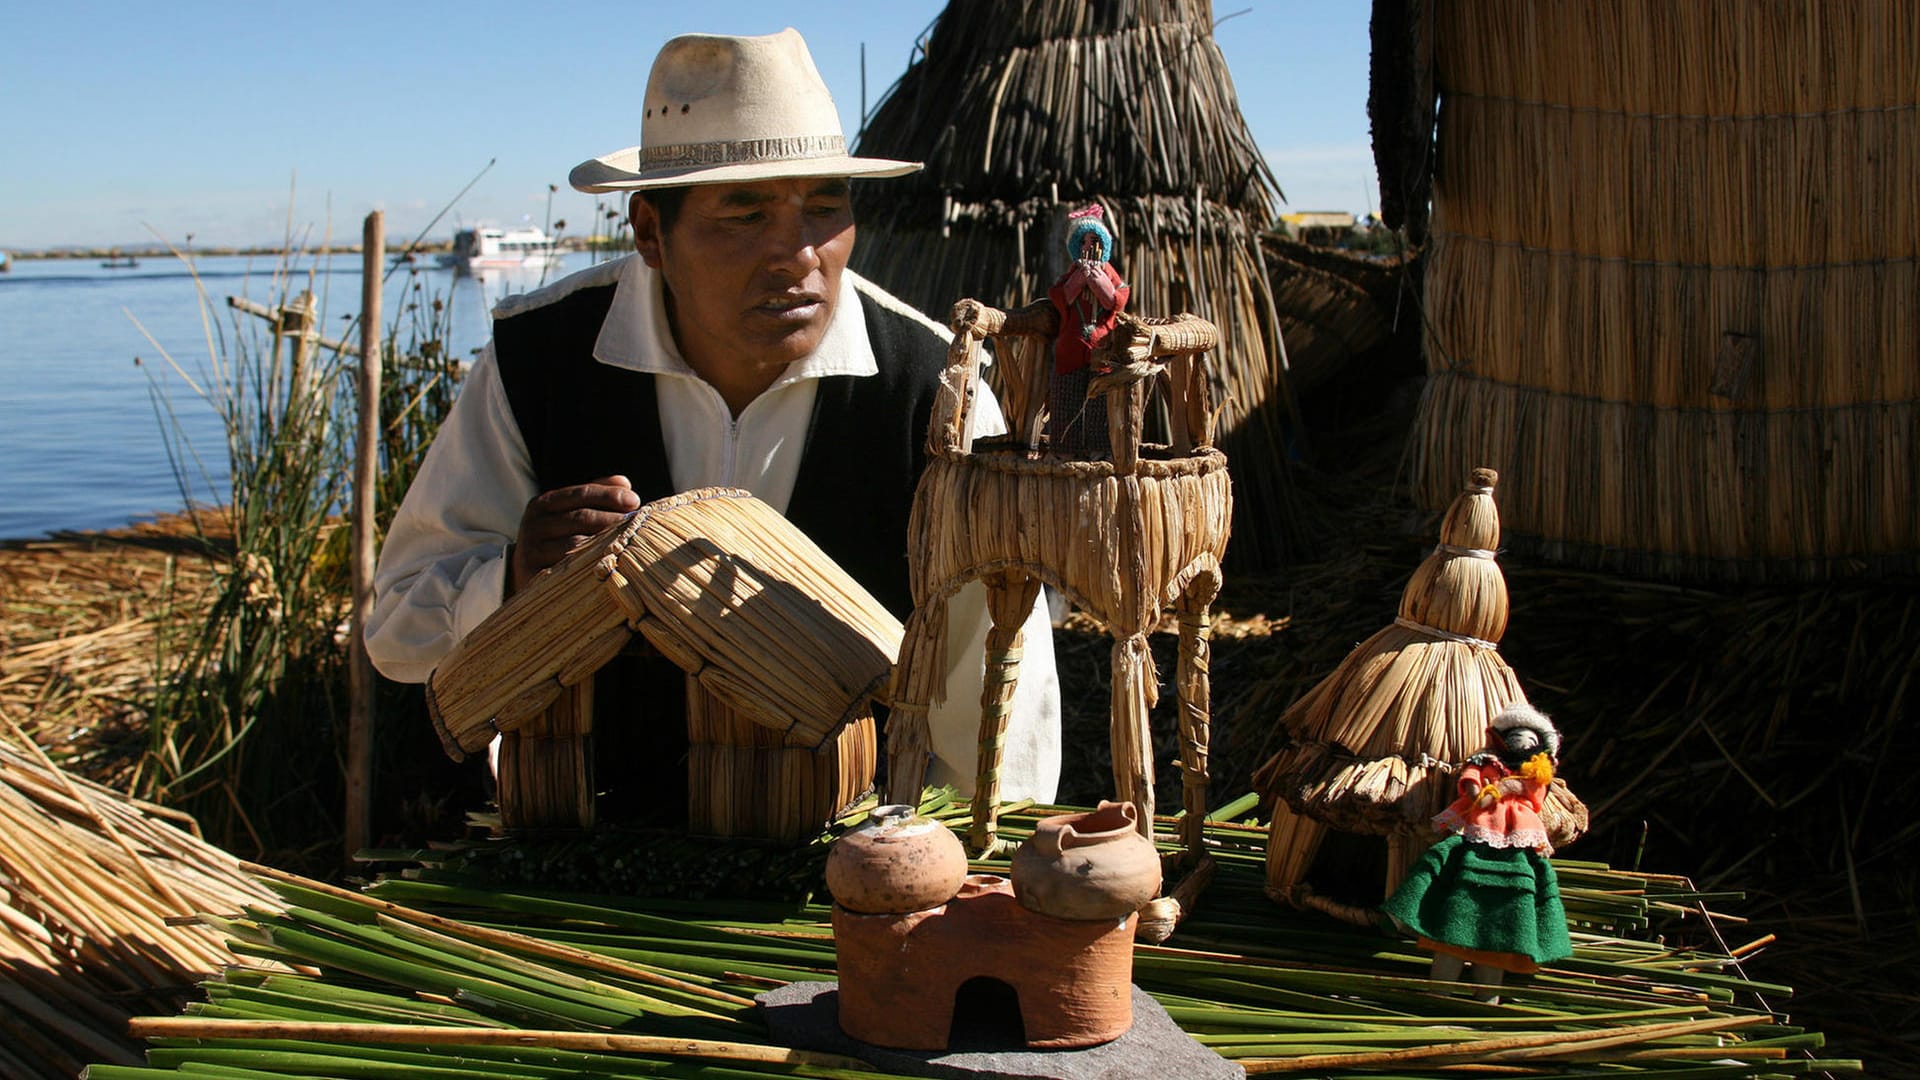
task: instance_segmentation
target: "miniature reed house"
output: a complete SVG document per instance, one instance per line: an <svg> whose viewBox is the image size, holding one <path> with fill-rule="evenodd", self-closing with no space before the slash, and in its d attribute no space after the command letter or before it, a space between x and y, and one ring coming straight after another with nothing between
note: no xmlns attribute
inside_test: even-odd
<svg viewBox="0 0 1920 1080"><path fill-rule="evenodd" d="M810 835L869 790L877 756L871 701L885 689L902 634L899 622L783 516L742 490L707 487L650 503L567 557L485 620L436 668L428 687L428 707L447 751L458 760L501 735L497 791L502 824L508 828L590 827L596 818L591 740L595 711L593 676L637 635L687 674L686 716L649 716L642 702L598 713L641 724L685 723L689 740L689 820L694 832L794 840Z"/></svg>

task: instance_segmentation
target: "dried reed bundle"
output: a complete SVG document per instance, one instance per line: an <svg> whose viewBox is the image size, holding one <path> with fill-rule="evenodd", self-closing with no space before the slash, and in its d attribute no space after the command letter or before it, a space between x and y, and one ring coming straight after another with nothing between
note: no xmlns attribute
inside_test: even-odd
<svg viewBox="0 0 1920 1080"><path fill-rule="evenodd" d="M742 490L709 488L655 501L574 552L485 621L435 670L429 703L450 753L473 752L486 744L495 730L514 731L612 658L636 630L719 698L757 723L783 733L785 745L816 748L866 709L865 701L884 684L900 639L899 623L789 522Z"/></svg>
<svg viewBox="0 0 1920 1080"><path fill-rule="evenodd" d="M1496 651L1508 617L1507 586L1495 558L1500 539L1500 519L1493 497L1496 472L1474 469L1467 488L1454 500L1441 524L1439 544L1417 569L1404 589L1396 620L1354 648L1335 670L1282 714L1280 721L1293 742L1270 759L1253 777L1257 790L1276 800L1269 851L1269 891L1284 897L1305 876L1326 827L1389 836L1392 856L1386 889L1392 891L1412 858L1433 835L1429 821L1451 801L1453 767L1486 746L1490 722L1506 705L1527 700L1515 676ZM1555 782L1553 811L1544 816L1560 827L1554 843L1566 843L1585 829L1585 811L1561 783Z"/></svg>
<svg viewBox="0 0 1920 1080"><path fill-rule="evenodd" d="M903 74L872 112L859 145L866 154L894 146L927 163L928 171L900 182L924 191L952 191L969 201L1013 203L1042 193L1049 182L1091 194L1189 193L1198 186L1268 216L1276 187L1238 108L1229 71L1212 37L1212 5L1204 0L1141 0L1121 5L1078 2L1039 6L992 0L954 0L932 26L922 57Z"/></svg>
<svg viewBox="0 0 1920 1080"><path fill-rule="evenodd" d="M1414 455L1423 499L1432 500L1432 476L1469 453L1478 461L1538 463L1559 475L1557 486L1515 485L1511 514L1534 532L1525 547L1546 558L1662 576L1789 580L1862 573L1885 574L1909 570L1920 527L1920 474L1910 464L1920 457L1920 401L1776 413L1683 411L1570 397L1448 373L1433 376L1424 392Z"/></svg>
<svg viewBox="0 0 1920 1080"><path fill-rule="evenodd" d="M1678 264L1524 246L1445 232L1436 236L1429 253L1427 303L1437 357L1444 372L1578 398L1706 414L1696 422L1713 423L1716 413L1767 418L1822 409L1910 404L1920 396L1920 365L1886 363L1883 358L1920 356L1920 316L1913 311L1920 280L1915 258L1805 267L1763 264Z"/></svg>
<svg viewBox="0 0 1920 1080"><path fill-rule="evenodd" d="M236 859L173 825L180 817L61 772L13 728L16 743L0 740L0 1061L6 1076L69 1078L89 1061L139 1064L138 1044L124 1038L128 1019L142 1010L179 1008L195 980L218 971L236 959L219 933L205 926L171 924L204 911L231 912L249 904L277 907L273 894L243 874Z"/></svg>
<svg viewBox="0 0 1920 1080"><path fill-rule="evenodd" d="M200 540L185 518L165 518L110 532L65 534L46 540L0 542L0 709L14 715L40 745L69 747L75 755L94 753L87 744L104 732L145 727L161 634L173 609L198 611L206 604L224 555ZM210 537L223 531L224 516L202 511L201 526ZM122 763L105 761L91 769L119 768Z"/></svg>
<svg viewBox="0 0 1920 1080"><path fill-rule="evenodd" d="M1439 13L1433 24L1438 73L1450 93L1503 97L1576 109L1668 116L1750 116L1764 114L1814 114L1853 109L1912 107L1913 73L1920 65L1920 11L1909 5L1764 3L1718 0L1681 4L1582 1L1522 12L1497 2L1459 4Z"/></svg>
<svg viewBox="0 0 1920 1080"><path fill-rule="evenodd" d="M1763 578L1911 568L1920 554L1912 460L1919 393L1920 210L1910 192L1920 163L1920 12L1906 5L1714 3L1448 5L1409 32L1432 34L1432 73L1448 102L1437 136L1447 169L1435 188L1427 295L1432 381L1417 429L1416 480L1421 499L1435 507L1465 464L1527 465L1506 499L1511 530L1550 556L1656 574Z"/></svg>
<svg viewBox="0 0 1920 1080"><path fill-rule="evenodd" d="M943 311L954 296L972 296L1006 309L1040 296L1064 268L1065 213L1074 205L1104 204L1136 310L1197 313L1219 326L1220 444L1234 460L1243 518L1235 558L1250 565L1274 565L1305 539L1295 518L1281 425L1291 407L1286 364L1257 237L1272 224L1276 185L1239 112L1226 66L1211 36L1212 6L1202 0L1149 0L1119 5L1077 2L1047 5L962 0L949 5L930 33L924 58L909 68L874 111L860 139L861 152L926 161L925 172L861 194L862 240L855 268L927 311Z"/></svg>
<svg viewBox="0 0 1920 1080"><path fill-rule="evenodd" d="M1528 250L1663 267L1758 269L1809 274L1912 259L1920 213L1903 189L1920 159L1920 110L1911 96L1903 106L1852 105L1822 112L1745 115L1660 115L1552 106L1540 102L1464 94L1450 97L1442 134L1448 168L1436 194L1435 233L1515 245Z"/></svg>

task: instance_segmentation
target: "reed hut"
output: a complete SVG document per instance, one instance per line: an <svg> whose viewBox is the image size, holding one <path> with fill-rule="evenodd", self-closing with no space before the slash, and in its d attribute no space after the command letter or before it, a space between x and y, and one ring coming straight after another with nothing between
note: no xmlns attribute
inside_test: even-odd
<svg viewBox="0 0 1920 1080"><path fill-rule="evenodd" d="M1527 701L1518 679L1497 651L1508 619L1508 591L1495 557L1502 533L1494 495L1497 473L1477 468L1442 520L1439 542L1407 583L1394 621L1355 647L1333 672L1289 707L1280 720L1291 742L1254 774L1255 788L1274 803L1268 850L1268 893L1288 900L1312 863L1327 828L1387 837L1386 891L1390 894L1419 855L1436 837L1430 820L1452 801L1454 769L1488 742L1490 721L1508 705ZM1585 832L1586 810L1557 777L1543 817L1557 847Z"/></svg>
<svg viewBox="0 0 1920 1080"><path fill-rule="evenodd" d="M447 752L458 760L502 735L497 776L501 823L509 828L585 827L595 822L594 675L621 654L636 635L686 674L686 716L663 716L646 701L617 702L635 725L685 724L688 743L688 819L694 832L797 840L811 835L870 789L878 757L871 702L883 695L902 636L898 620L775 510L739 489L703 488L649 503L562 560L484 621L435 669L428 686L428 708Z"/></svg>
<svg viewBox="0 0 1920 1080"><path fill-rule="evenodd" d="M1274 202L1280 192L1239 111L1229 72L1212 35L1212 6L1205 0L1148 0L1033 4L994 0L953 0L929 30L922 54L878 103L859 138L860 152L926 162L924 172L860 192L861 239L854 267L927 312L945 312L956 297L967 296L1006 310L1041 295L1063 270L1067 209L1100 202L1117 240L1116 266L1132 288L1134 310L1195 313L1219 327L1221 341L1214 359L1221 447L1231 459L1240 490L1235 561L1250 567L1272 567L1300 543L1282 430L1292 409L1286 358L1257 238L1275 223Z"/></svg>
<svg viewBox="0 0 1920 1080"><path fill-rule="evenodd" d="M1374 123L1387 215L1426 243L1427 386L1413 440L1417 497L1438 508L1468 464L1488 463L1508 478L1502 503L1514 545L1565 562L1654 575L1753 581L1911 570L1920 551L1920 427L1920 202L1913 197L1920 148L1920 6L1742 0L1617 0L1543 4L1385 0L1375 5Z"/></svg>
<svg viewBox="0 0 1920 1080"><path fill-rule="evenodd" d="M1268 233L1261 241L1278 319L1287 348L1290 384L1294 392L1304 397L1350 371L1355 363L1396 345L1397 327L1403 317L1409 327L1417 317L1408 290L1414 259L1405 253L1381 259L1303 243L1279 233ZM1378 375L1381 364L1370 364L1367 375Z"/></svg>

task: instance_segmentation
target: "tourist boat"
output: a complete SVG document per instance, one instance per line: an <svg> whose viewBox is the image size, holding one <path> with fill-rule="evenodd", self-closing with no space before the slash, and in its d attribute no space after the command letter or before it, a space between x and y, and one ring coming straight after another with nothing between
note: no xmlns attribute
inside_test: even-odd
<svg viewBox="0 0 1920 1080"><path fill-rule="evenodd" d="M114 252L110 257L100 263L101 268L114 269L136 268L139 264L137 259L131 255L122 255Z"/></svg>
<svg viewBox="0 0 1920 1080"><path fill-rule="evenodd" d="M439 265L452 267L456 273L469 274L488 269L517 270L521 269L544 270L558 267L560 259L556 240L537 227L502 228L484 226L455 232L452 251L439 256Z"/></svg>

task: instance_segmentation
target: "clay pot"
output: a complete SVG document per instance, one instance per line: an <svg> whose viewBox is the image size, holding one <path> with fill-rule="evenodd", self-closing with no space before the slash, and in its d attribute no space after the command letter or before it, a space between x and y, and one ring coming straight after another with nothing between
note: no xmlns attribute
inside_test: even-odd
<svg viewBox="0 0 1920 1080"><path fill-rule="evenodd" d="M1036 826L1034 834L1015 851L1010 868L1016 897L1029 910L1059 918L1081 920L1124 918L1157 895L1161 884L1160 859L1152 843L1137 830L1137 811L1132 803L1102 802L1095 811L1044 818Z"/></svg>
<svg viewBox="0 0 1920 1080"><path fill-rule="evenodd" d="M875 808L865 823L843 835L831 848L826 867L826 882L837 904L849 911L866 914L912 913L943 905L955 895L967 873L966 855L958 838L941 823L919 816L912 806L888 805Z"/></svg>

